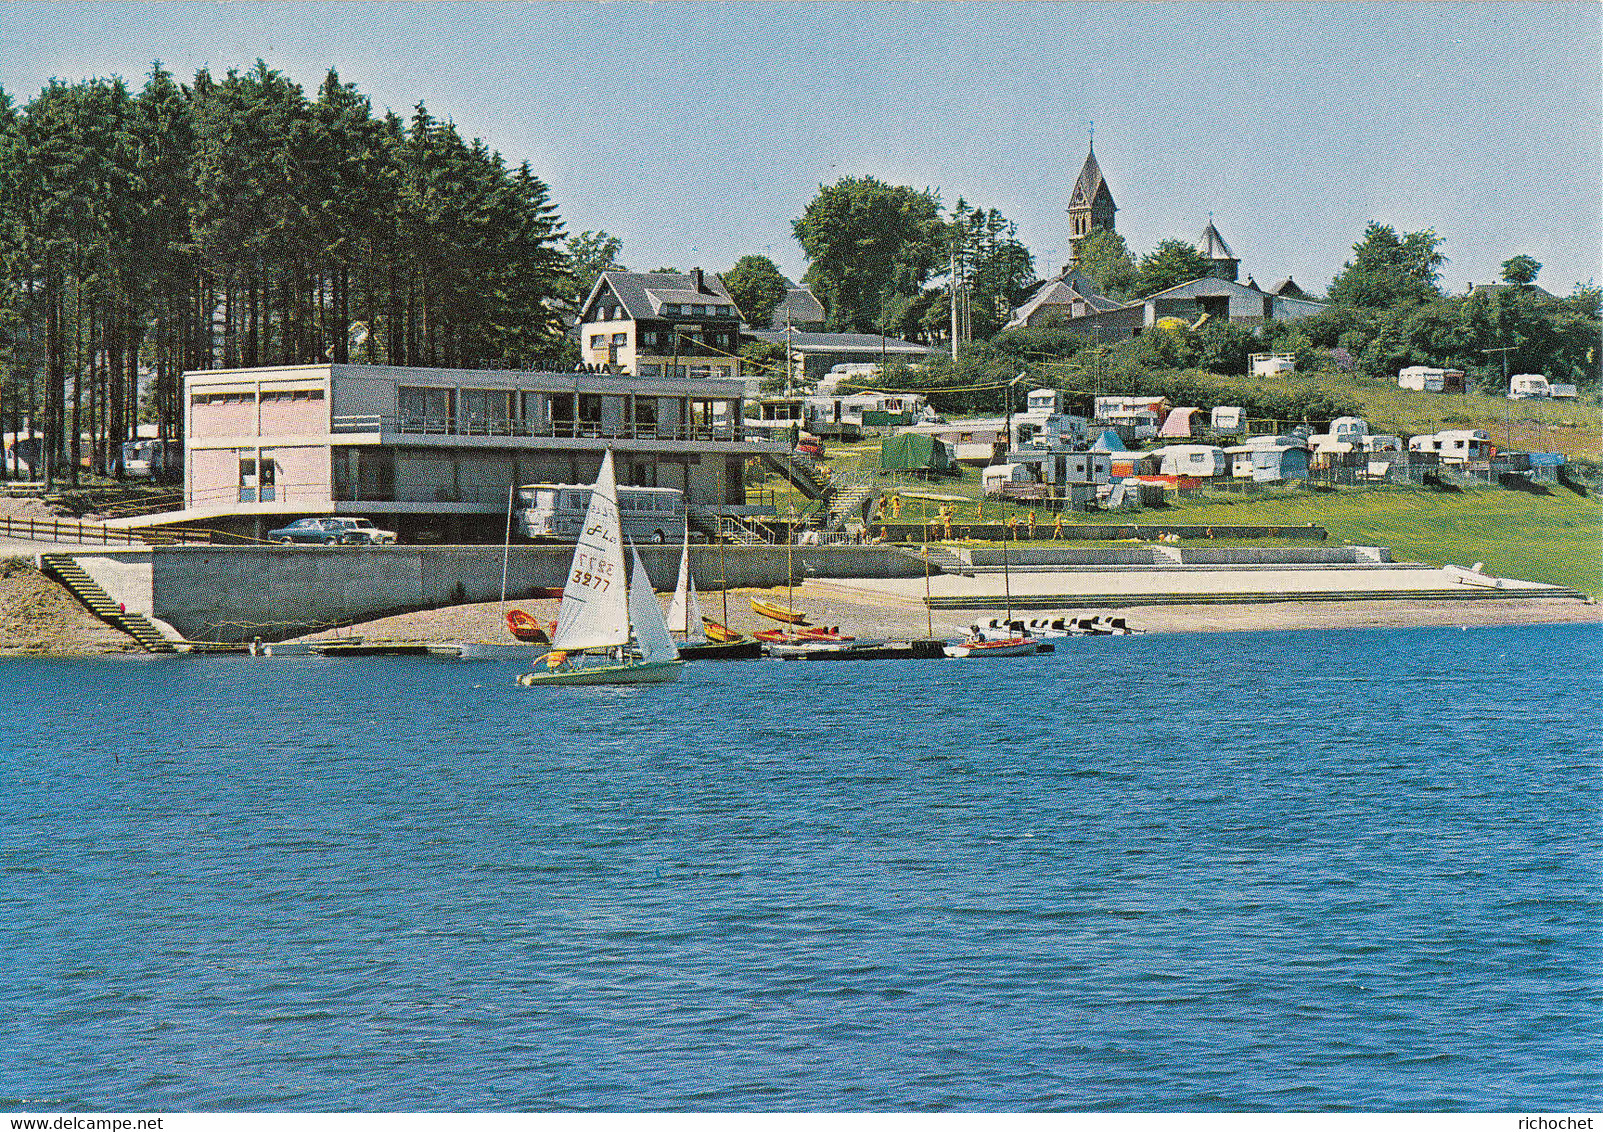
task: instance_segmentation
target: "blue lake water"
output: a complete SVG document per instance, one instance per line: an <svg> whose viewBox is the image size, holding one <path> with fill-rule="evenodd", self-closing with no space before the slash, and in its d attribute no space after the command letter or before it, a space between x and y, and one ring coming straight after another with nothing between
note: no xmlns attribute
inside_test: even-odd
<svg viewBox="0 0 1603 1132"><path fill-rule="evenodd" d="M411 658L352 660L222 658L0 662L0 1107L144 1109L1593 1109L1603 1106L1598 789L1601 633L1591 626L1498 629L1187 635L1065 641L1057 654L1011 661L696 664L676 687L521 690L509 665Z"/></svg>

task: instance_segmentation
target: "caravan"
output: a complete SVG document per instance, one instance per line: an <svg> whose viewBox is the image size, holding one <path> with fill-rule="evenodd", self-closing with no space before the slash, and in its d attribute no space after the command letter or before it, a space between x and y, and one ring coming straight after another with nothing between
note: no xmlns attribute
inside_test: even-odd
<svg viewBox="0 0 1603 1132"><path fill-rule="evenodd" d="M1441 464L1452 464L1463 465L1488 461L1495 450L1489 443L1489 435L1485 429L1449 430L1412 437L1409 442L1409 452L1437 454Z"/></svg>
<svg viewBox="0 0 1603 1132"><path fill-rule="evenodd" d="M1518 374L1511 377L1507 395L1508 400L1535 399L1546 399L1553 397L1553 389L1545 375L1529 374Z"/></svg>

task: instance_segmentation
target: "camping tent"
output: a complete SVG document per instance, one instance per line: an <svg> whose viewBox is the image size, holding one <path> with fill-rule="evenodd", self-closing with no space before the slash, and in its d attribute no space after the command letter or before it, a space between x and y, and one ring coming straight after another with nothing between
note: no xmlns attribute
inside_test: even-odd
<svg viewBox="0 0 1603 1132"><path fill-rule="evenodd" d="M952 447L936 437L915 433L907 433L883 438L880 463L882 469L945 473L953 471L955 463Z"/></svg>
<svg viewBox="0 0 1603 1132"><path fill-rule="evenodd" d="M1103 431L1091 448L1092 451L1116 452L1129 451L1116 431L1111 428Z"/></svg>

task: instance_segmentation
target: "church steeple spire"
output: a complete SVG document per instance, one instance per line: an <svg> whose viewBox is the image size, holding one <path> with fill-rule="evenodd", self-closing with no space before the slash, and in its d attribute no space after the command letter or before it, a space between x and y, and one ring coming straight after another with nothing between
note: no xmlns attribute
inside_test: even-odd
<svg viewBox="0 0 1603 1132"><path fill-rule="evenodd" d="M1114 231L1117 207L1096 158L1094 151L1094 126L1093 122L1088 153L1075 184L1067 210L1071 223L1070 260L1064 271L1073 270L1079 263L1079 244L1094 230Z"/></svg>

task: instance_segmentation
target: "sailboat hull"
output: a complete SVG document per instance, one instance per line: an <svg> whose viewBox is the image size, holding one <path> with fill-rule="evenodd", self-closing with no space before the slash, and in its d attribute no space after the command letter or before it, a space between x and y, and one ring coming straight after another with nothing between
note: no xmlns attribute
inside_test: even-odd
<svg viewBox="0 0 1603 1132"><path fill-rule="evenodd" d="M736 660L760 658L763 654L762 642L754 640L748 641L720 642L692 645L680 644L678 649L680 657L686 660Z"/></svg>
<svg viewBox="0 0 1603 1132"><path fill-rule="evenodd" d="M643 663L606 664L562 670L529 672L518 676L518 684L526 687L564 685L608 685L665 683L678 681L684 666L684 661L672 660Z"/></svg>

